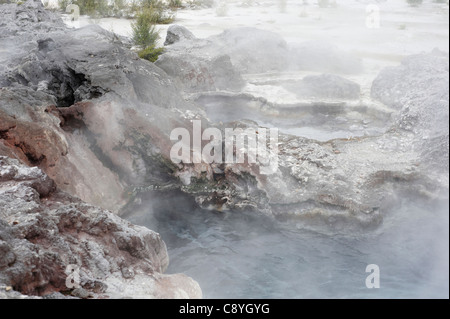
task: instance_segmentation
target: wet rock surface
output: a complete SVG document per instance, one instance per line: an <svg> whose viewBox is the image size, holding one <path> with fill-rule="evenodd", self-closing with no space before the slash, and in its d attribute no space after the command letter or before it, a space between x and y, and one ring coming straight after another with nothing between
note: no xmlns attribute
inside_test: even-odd
<svg viewBox="0 0 450 319"><path fill-rule="evenodd" d="M1 91L0 117L1 146L5 155L19 159L29 165L38 165L53 179L60 188L90 203L116 211L127 202L126 189L129 184L138 185L148 183L148 180L167 181L171 177L167 174L171 168L160 158L160 154L168 154L171 127L187 126L187 118L195 116L196 108L182 99L178 89L164 72L147 61L141 60L112 34L95 25L70 31L51 13L47 13L39 3L30 1L20 6L14 5L1 6L5 17L1 29L2 63L3 69L0 73ZM36 23L34 17L21 21L17 14L23 7L43 13Z"/></svg>
<svg viewBox="0 0 450 319"><path fill-rule="evenodd" d="M162 275L168 265L169 259L165 245L158 234L144 227L133 225L108 211L89 205L65 193L56 190L53 181L38 168L24 166L17 161L4 157L0 157L0 202L2 209L0 213L0 283L11 289L3 292L9 298L21 297L17 292L23 295L45 296L49 295L53 298L63 298L65 294L80 298L117 298L121 297L146 298L201 298L201 290L196 282L183 275ZM68 267L73 267L79 276L72 285L66 281L74 276Z"/></svg>
<svg viewBox="0 0 450 319"><path fill-rule="evenodd" d="M167 173L170 169L160 155L165 142L169 140L170 127L186 119L180 109L186 109L188 104L182 99L166 74L149 62L141 60L112 34L95 25L77 30L67 30L58 16L44 9L41 2L31 0L21 5L13 4L0 6L2 17L0 43L0 154L8 157L2 157L1 193L2 211L1 247L2 257L1 281L24 295L44 295L59 291L66 293L65 274L67 264L80 265L81 286L92 296L162 298L201 297L201 290L193 280L183 275L166 276L162 274L168 263L167 251L164 244L157 234L145 228L131 225L108 211L85 203L79 199L117 212L129 200L126 190L128 183L142 184L154 179L158 181L171 178ZM162 116L155 126L154 118ZM81 292L77 297L87 295ZM159 168L151 169L152 164Z"/></svg>
<svg viewBox="0 0 450 319"><path fill-rule="evenodd" d="M275 174L266 176L259 174L258 169L250 165L224 164L220 168L201 164L185 165L176 173L185 184L181 189L194 195L200 205L221 210L254 210L267 213L283 220L295 219L314 226L323 225L335 231L344 231L377 227L383 221L383 214L403 196L416 196L428 200L447 199L448 179L441 174L448 171L448 80L448 55L435 51L431 53L408 57L400 66L385 69L373 82L370 103L363 106L360 86L342 76L327 73L307 76L297 82L287 81L281 84L306 102L288 105L278 105L259 97L244 93L213 92L197 87L196 101L205 107L208 115L218 127L258 129L257 121L275 126L283 121L295 125L307 125L338 130L347 125L351 130L365 132L359 136L318 141L285 134L279 136L278 169ZM257 39L268 38L268 48L278 48L277 57L284 57L297 50L300 58L291 60L299 68L321 72L337 72L341 74L353 74L361 71L360 60L324 45L307 45L291 48L274 34L269 35L250 29L235 29L207 39L182 40L178 46L171 46L168 54L182 60L185 56L183 50L190 49L200 60L205 52L215 52L219 46L222 52L229 50L233 66L242 73L265 72L285 69L274 62L267 69L235 51L250 52L240 40L244 33L255 48L266 43ZM253 53L263 65L265 59ZM254 69L247 68L244 61L248 61ZM326 54L332 54L334 58L326 58Z"/></svg>

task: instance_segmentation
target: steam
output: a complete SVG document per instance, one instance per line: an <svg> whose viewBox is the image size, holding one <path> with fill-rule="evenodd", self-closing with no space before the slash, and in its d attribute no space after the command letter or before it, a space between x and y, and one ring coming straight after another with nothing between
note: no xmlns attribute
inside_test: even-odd
<svg viewBox="0 0 450 319"><path fill-rule="evenodd" d="M399 194L403 201L385 213L384 223L377 229L366 233L329 235L318 229L305 229L302 224L293 222L284 223L255 212L217 212L200 209L191 197L177 191L162 193L150 193L143 195L139 206L125 217L132 222L145 226L160 233L168 248L171 260L168 273L183 272L199 281L205 298L449 298L449 201L425 202ZM377 3L380 10L367 10L366 1L329 1L330 5L325 8L317 5L315 1L249 1L220 1L215 7L198 10L180 10L177 14L178 19L199 38L215 36L238 25L253 27L278 33L286 40L287 64L286 68L269 73L250 72L243 75L248 83L241 95L199 95L197 99L213 122L243 120L252 120L263 126L280 127L282 132L324 141L334 138L383 134L390 124L390 111L370 100L370 88L375 75L386 66L397 65L405 55L428 51L436 47L448 51L448 30L441 27L447 26L448 6L426 3L420 8L409 7L405 1L386 1ZM346 107L341 113L330 116L311 107L311 102L324 101L313 97L301 101L290 85L294 82L301 82L308 74L335 73L360 85L360 96L352 101L345 100ZM367 289L364 283L367 275L365 269L368 264L377 264L380 268L381 289ZM106 18L98 20L105 28L123 35L130 35L129 23ZM433 36L419 37L423 24ZM89 23L89 19L81 16L80 25ZM294 113L300 109L302 117L294 118ZM279 56L273 56L273 61L282 60ZM376 11L379 16L369 20ZM322 103L320 107L326 108L330 104ZM163 32L167 26L158 26Z"/></svg>
<svg viewBox="0 0 450 319"><path fill-rule="evenodd" d="M131 222L144 225L159 232L167 245L171 258L168 273L184 272L199 282L205 298L448 298L449 243L448 238L448 203L436 203L430 207L429 203L406 201L394 211L390 211L383 225L376 231L358 235L344 234L330 236L319 231L304 230L298 225L290 223L280 223L266 216L243 212L212 212L199 209L189 196L175 192L167 195L153 194L142 202L141 210L127 217ZM365 267L373 263L380 267L381 289L367 289L365 285Z"/></svg>

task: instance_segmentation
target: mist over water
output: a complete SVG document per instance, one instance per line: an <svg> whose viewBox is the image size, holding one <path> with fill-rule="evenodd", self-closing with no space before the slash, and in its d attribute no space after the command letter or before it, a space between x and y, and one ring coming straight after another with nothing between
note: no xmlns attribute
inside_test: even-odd
<svg viewBox="0 0 450 319"><path fill-rule="evenodd" d="M334 233L325 228L307 228L295 220L280 221L259 212L211 211L200 209L190 197L179 192L162 194L150 193L138 209L125 218L159 232L166 243L171 261L167 273L184 273L199 282L205 298L449 298L449 202L425 202L406 194L397 194L398 203L383 212L383 223L375 229ZM291 94L286 78L301 79L312 70L289 73L246 74L247 85L241 95L200 94L195 101L204 108L208 118L215 124L248 119L264 127L278 127L280 132L322 141L359 136L380 136L390 128L393 120L390 113L370 100L370 90L373 79L386 66L398 65L404 56L431 50L435 47L448 49L448 23L432 18L433 11L439 19L448 14L448 9L432 7L431 1L424 4L425 11L407 6L404 1L380 1L383 28L367 30L364 26L366 1L337 2L343 6L322 10L312 5L303 8L299 2L288 1L288 14L273 11L267 2L247 8L230 6L227 16L219 17L210 10L179 11L179 21L200 38L218 34L224 29L248 25L282 34L289 45L306 41L328 41L357 57L362 57L363 72L354 74L339 74L361 85L361 98L346 102L341 114L339 105L329 108L325 104L309 108L304 104L311 103ZM380 289L366 288L366 266L375 263L380 269ZM245 99L245 93L264 98L275 106L271 109L254 99Z"/></svg>
<svg viewBox="0 0 450 319"><path fill-rule="evenodd" d="M448 204L425 205L407 199L396 212L388 212L383 224L379 229L364 233L342 234L329 234L305 229L293 222L280 222L254 212L214 212L195 208L195 204L184 195L175 193L161 197L157 195L143 202L142 209L127 218L131 222L145 226L160 233L167 246L171 260L167 273L184 272L199 282L205 298L449 298L449 261ZM380 268L380 289L366 289L365 280L368 275L365 271L368 264L377 264Z"/></svg>

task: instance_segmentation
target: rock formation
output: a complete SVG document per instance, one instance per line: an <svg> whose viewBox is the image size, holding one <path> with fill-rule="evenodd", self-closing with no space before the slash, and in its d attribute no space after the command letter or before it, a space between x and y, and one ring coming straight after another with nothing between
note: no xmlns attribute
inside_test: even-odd
<svg viewBox="0 0 450 319"><path fill-rule="evenodd" d="M143 182L153 177L163 179L168 177L163 173L169 169L159 157L158 143L168 140L163 131L183 120L181 109L186 109L186 102L181 98L165 73L128 50L109 33L99 27L93 26L78 30L68 30L58 16L44 9L41 2L31 0L21 5L11 4L0 6L1 24L0 31L0 154L7 156L1 159L1 257L0 283L13 288L6 296L15 296L15 291L28 295L44 295L54 292L67 292L65 271L68 264L80 265L80 286L94 297L148 297L152 298L201 297L201 290L193 280L183 275L162 275L168 263L166 247L157 234L145 228L132 225L103 209L89 205L63 191L96 205L116 211L127 202L126 181ZM161 116L156 125L149 124Z"/></svg>
<svg viewBox="0 0 450 319"><path fill-rule="evenodd" d="M58 292L65 293L65 267L68 263L80 266L81 289L70 292L79 297L101 296L200 297L200 290L194 281L182 275L161 275L167 265L167 253L162 241L154 232L130 224L109 212L124 214L139 206L140 197L150 192L176 189L191 195L200 206L217 210L250 210L283 220L330 231L358 231L374 228L382 222L385 211L397 202L399 194L433 200L448 200L448 57L438 52L410 57L400 66L383 71L373 83L372 98L383 105L384 131L380 134L322 142L285 134L279 135L277 171L270 175L263 175L255 164L174 164L170 159L172 128L184 128L192 132L192 120L201 120L203 129L212 125L201 106L190 101L201 101L203 97L229 99L241 99L256 109L279 114L283 111L261 98L241 94L246 84L243 74L285 71L289 68L314 70L325 74L303 78L298 94L334 99L339 98L358 100L359 85L330 73L348 74L361 71L360 61L334 48L312 44L290 48L284 40L274 33L248 28L231 30L207 39L197 39L181 27L171 27L166 43L168 49L155 64L139 59L123 40L95 25L77 29L67 29L56 14L44 10L40 1L29 0L22 5L8 4L0 6L0 104L0 199L3 209L0 216L0 285L14 288L0 293L16 297L18 293L59 297ZM359 124L368 125L377 111L368 107L316 103L285 107L290 113L333 124L337 117L355 113ZM217 123L218 128L259 128L255 122L242 120L230 123Z"/></svg>
<svg viewBox="0 0 450 319"><path fill-rule="evenodd" d="M337 128L338 118L366 126L375 125L374 121L383 122L380 134L322 142L281 134L279 140L278 170L275 174L267 176L259 174L259 168L249 165L224 164L219 168L213 165L211 169L199 164L185 165L175 174L186 182L180 189L193 194L200 205L219 209L253 209L286 220L292 219L306 225L323 226L334 231L343 231L377 227L382 221L384 212L390 208L403 196L423 197L428 200L447 199L448 179L441 174L448 171L448 99L448 57L438 52L408 57L401 66L384 70L375 80L372 89L373 106L330 103L330 101L358 101L360 97L359 85L335 74L310 75L296 83L290 83L285 86L303 99L313 98L315 103L279 106L255 96L227 91L214 92L201 86L188 86L187 93L195 92L195 99L201 104L218 103L218 109L232 107L239 112L235 105L245 106L248 113L256 115L260 113L302 117L311 122ZM212 59L219 54L228 54L233 68L241 74L286 69L278 63L289 58L296 68L344 74L361 72L361 66L358 60L333 48L321 45L307 45L291 48L279 37L271 33L245 28L239 28L205 39L186 38L167 47L167 51L156 64L172 73L184 72L180 64L186 59L193 65L207 56ZM257 124L244 121L225 123L220 127L255 128ZM270 64L267 60L270 56L278 56ZM268 50L251 51L267 45ZM171 65L165 63L166 56L170 57ZM294 52L301 53L302 58L296 58ZM257 57L257 62L253 63L252 57Z"/></svg>
<svg viewBox="0 0 450 319"><path fill-rule="evenodd" d="M51 294L55 297L69 295L84 298L120 298L124 297L143 298L201 298L201 290L196 282L184 275L162 275L168 265L169 259L166 247L158 234L144 227L133 225L108 211L87 204L78 199L56 189L55 183L37 167L27 167L14 160L0 156L0 204L2 208L0 212L0 282L4 287L3 293L12 298L24 297L16 294L45 296ZM74 279L73 285L66 283L71 274L69 267L77 271L78 279ZM11 291L6 291L6 287L11 287Z"/></svg>

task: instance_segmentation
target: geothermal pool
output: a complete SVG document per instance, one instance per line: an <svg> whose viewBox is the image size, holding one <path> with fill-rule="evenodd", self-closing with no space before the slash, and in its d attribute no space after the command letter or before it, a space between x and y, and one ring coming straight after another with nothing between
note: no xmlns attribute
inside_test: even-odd
<svg viewBox="0 0 450 319"><path fill-rule="evenodd" d="M385 213L383 223L375 230L347 233L332 233L324 229L305 228L294 221L280 221L256 212L216 212L199 209L188 197L176 192L161 196L153 194L132 214L125 217L132 222L145 226L160 233L167 245L170 258L168 273L185 273L199 282L205 298L449 298L449 225L448 202L423 203L415 201L406 194L398 194L400 204ZM339 1L336 8L320 8L309 1L310 5L302 5L302 1L287 1L285 7L276 1L225 1L218 7L178 11L175 23L184 25L198 37L205 38L233 27L250 26L280 33L290 45L306 41L320 41L330 43L362 60L363 72L344 76L361 86L361 99L346 104L356 108L363 106L375 111L370 114L359 111L343 114L339 120L314 114L301 118L293 118L289 113L278 115L256 111L240 100L214 99L206 97L197 97L212 122L250 119L264 126L279 127L282 132L324 141L336 138L383 134L389 126L390 114L383 106L377 105L370 99L370 86L379 71L385 67L398 65L404 56L429 51L435 48L448 51L449 38L448 25L448 5L426 1L421 7L410 7L403 1L373 1L380 9L380 28L368 28L366 8L372 1ZM244 74L248 84L241 93L263 98L279 107L303 102L279 84L308 75L313 72L285 73L279 74ZM100 19L94 21L82 17L77 26L95 22L122 35L130 35L130 20ZM374 263L380 268L380 289L366 288L366 266ZM163 43L167 26L159 26Z"/></svg>
<svg viewBox="0 0 450 319"><path fill-rule="evenodd" d="M433 207L407 200L396 211L388 213L381 227L374 231L356 234L330 234L310 229L305 229L293 222L285 223L254 213L230 212L214 212L198 209L185 196L174 194L163 198L156 196L143 204L143 209L126 218L132 222L145 226L160 233L168 247L170 262L167 273L185 273L198 281L203 291L204 298L448 298L448 250L449 226L448 203ZM365 282L370 273L365 273L368 264L377 264L380 270L380 289L368 289Z"/></svg>

